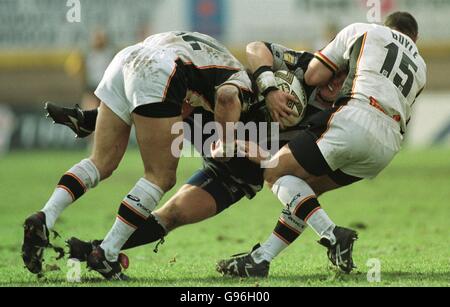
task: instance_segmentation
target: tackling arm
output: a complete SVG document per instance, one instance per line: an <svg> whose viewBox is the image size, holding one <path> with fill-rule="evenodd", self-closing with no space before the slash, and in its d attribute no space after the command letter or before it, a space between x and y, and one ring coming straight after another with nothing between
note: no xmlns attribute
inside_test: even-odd
<svg viewBox="0 0 450 307"><path fill-rule="evenodd" d="M326 66L323 63L316 59L312 59L305 74L305 81L307 85L312 86L321 86L325 85L329 82L333 75L333 72Z"/></svg>
<svg viewBox="0 0 450 307"><path fill-rule="evenodd" d="M246 52L249 68L252 73L255 73L260 67L265 66L272 68L274 63L273 56L271 52L263 42L252 42L247 45Z"/></svg>
<svg viewBox="0 0 450 307"><path fill-rule="evenodd" d="M239 121L241 114L242 104L239 97L240 93L239 89L234 85L226 84L219 87L216 92L216 99L214 113L215 117L215 121L219 123L222 128L223 134L219 144L212 148L213 156L220 158L223 157L232 157L234 154L234 148L235 144L234 139L234 125L232 131L227 131L227 122L234 123Z"/></svg>
<svg viewBox="0 0 450 307"><path fill-rule="evenodd" d="M273 71L274 67L274 59L272 53L268 48L264 42L253 42L248 44L246 50L247 58L249 66L258 87L259 92L265 97L266 103L272 118L279 123L281 118L285 118L295 113L287 105L290 100L295 100L295 97L278 89ZM281 123L280 124L282 128L284 128Z"/></svg>
<svg viewBox="0 0 450 307"><path fill-rule="evenodd" d="M347 51L354 41L355 37L364 33L367 29L367 24L351 24L339 32L335 38L322 50L315 53L315 58L311 61L305 74L305 81L308 86L321 86L326 85L337 71L344 66L348 58Z"/></svg>

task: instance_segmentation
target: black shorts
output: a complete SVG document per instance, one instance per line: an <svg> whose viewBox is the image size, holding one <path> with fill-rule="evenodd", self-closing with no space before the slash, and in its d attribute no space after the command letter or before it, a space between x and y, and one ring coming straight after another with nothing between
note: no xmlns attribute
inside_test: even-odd
<svg viewBox="0 0 450 307"><path fill-rule="evenodd" d="M217 207L217 214L223 211L239 201L245 196L245 193L239 188L231 181L218 175L208 168L203 169L198 171L185 183L196 186L201 188L207 192L215 199Z"/></svg>
<svg viewBox="0 0 450 307"><path fill-rule="evenodd" d="M154 103L143 105L137 107L132 111L135 113L142 116L152 118L169 118L176 117L181 115L181 105L173 103L167 102L163 102L159 103Z"/></svg>
<svg viewBox="0 0 450 307"><path fill-rule="evenodd" d="M330 109L319 112L313 115L307 120L305 124L308 128L300 132L300 134L289 142L288 145L293 155L299 164L309 173L315 176L320 176L327 175L337 184L341 186L349 185L363 179L346 174L338 169L333 171L329 166L322 154L316 142L327 130L329 121L334 113L340 108L335 107Z"/></svg>

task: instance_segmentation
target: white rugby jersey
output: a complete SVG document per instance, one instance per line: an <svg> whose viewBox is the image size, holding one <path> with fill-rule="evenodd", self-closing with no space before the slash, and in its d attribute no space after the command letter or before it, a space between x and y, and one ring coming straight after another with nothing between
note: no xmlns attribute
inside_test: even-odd
<svg viewBox="0 0 450 307"><path fill-rule="evenodd" d="M328 46L314 55L314 56L334 72L348 63L349 73L341 92L342 98L353 98L368 102L375 98L385 113L400 122L401 128L404 132L411 115L411 107L426 84L426 64L420 55L417 47L413 40L406 35L387 27L374 24L355 23L344 28Z"/></svg>
<svg viewBox="0 0 450 307"><path fill-rule="evenodd" d="M202 107L209 111L214 111L214 106L215 90L219 85L230 84L237 86L241 92L241 98L243 105L243 111L246 111L252 95L252 85L243 65L234 57L228 49L212 37L196 32L171 31L150 36L142 42L142 46L150 50L165 50L164 55L164 61L172 61L177 63L179 69L183 71L183 78L186 82L188 91L185 99L194 107Z"/></svg>
<svg viewBox="0 0 450 307"><path fill-rule="evenodd" d="M191 63L199 67L217 66L218 67L227 67L239 70L244 70L243 66L231 53L226 47L210 36L196 32L171 31L153 35L144 40L144 46L152 48L154 47L172 49L180 58L184 63Z"/></svg>

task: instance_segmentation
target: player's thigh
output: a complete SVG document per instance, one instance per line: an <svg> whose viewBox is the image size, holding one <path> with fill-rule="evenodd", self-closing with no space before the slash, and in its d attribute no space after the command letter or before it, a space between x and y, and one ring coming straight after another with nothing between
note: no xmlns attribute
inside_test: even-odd
<svg viewBox="0 0 450 307"><path fill-rule="evenodd" d="M100 103L99 99L93 94L93 91L87 91L83 94L81 106L82 104L82 109L87 110L97 109L99 107Z"/></svg>
<svg viewBox="0 0 450 307"><path fill-rule="evenodd" d="M273 185L279 178L286 175L290 175L298 177L304 180L309 180L314 177L320 177L327 174L331 171L317 144L317 140L321 134L327 131L330 120L338 110L338 108L331 109L322 111L315 114L310 117L307 122L309 128L302 131L286 145L272 158L274 167L265 170L265 179L269 186Z"/></svg>
<svg viewBox="0 0 450 307"><path fill-rule="evenodd" d="M266 181L270 187L280 178L287 175L295 176L306 181L318 196L324 193L352 183L361 179L359 178L354 178L345 174L339 170L334 171L330 170L322 156L313 139L309 140L309 136L303 136L303 141L297 139L296 144L290 144L283 147L274 157L276 167L266 169L264 175ZM299 158L300 149L302 152Z"/></svg>
<svg viewBox="0 0 450 307"><path fill-rule="evenodd" d="M325 176L316 177L318 176L312 176L306 181L308 184L316 194L316 196L320 196L325 193L339 188L343 186L339 184L338 184L331 178L327 175L323 175Z"/></svg>
<svg viewBox="0 0 450 307"><path fill-rule="evenodd" d="M305 170L303 166L298 163L288 145L286 145L277 152L271 160L276 162L274 162L275 167L265 169L264 174L264 178L266 182L270 187L281 177L288 175L292 175L305 180L309 180L313 176Z"/></svg>
<svg viewBox="0 0 450 307"><path fill-rule="evenodd" d="M197 223L213 216L216 214L216 203L214 198L206 191L198 186L194 186L189 184L185 184L180 189L173 197L155 212L169 231L174 229L174 228L189 224Z"/></svg>
<svg viewBox="0 0 450 307"><path fill-rule="evenodd" d="M305 180L315 193L319 196L325 193L353 183L362 179L354 177L347 176L339 170L334 172L330 171L329 174L317 176L310 174L299 162L294 156L291 150L287 145L279 151L275 157L278 158L278 164L276 168L268 169L265 170L265 180L270 187L280 178L284 176L291 175ZM345 181L348 177L354 179Z"/></svg>
<svg viewBox="0 0 450 307"><path fill-rule="evenodd" d="M94 137L94 142L91 157L91 159L98 169L102 179L109 177L119 164L126 150L129 138L130 130L131 128L102 101L99 108Z"/></svg>
<svg viewBox="0 0 450 307"><path fill-rule="evenodd" d="M171 189L175 183L176 179L176 173L179 157L178 152L173 152L172 145L176 138L180 137L180 133L172 133L172 128L174 124L182 121L181 116L161 118L148 117L133 113L132 116L135 126L137 140L144 166L145 172L145 178L150 181L159 186L162 190L167 191Z"/></svg>

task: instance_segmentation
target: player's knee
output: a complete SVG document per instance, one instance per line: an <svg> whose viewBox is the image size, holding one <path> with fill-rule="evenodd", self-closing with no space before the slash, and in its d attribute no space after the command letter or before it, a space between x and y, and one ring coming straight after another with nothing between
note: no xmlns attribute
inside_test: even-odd
<svg viewBox="0 0 450 307"><path fill-rule="evenodd" d="M163 185L163 189L164 191L168 191L172 189L176 184L177 181L176 176L175 174L171 175L170 175L164 183Z"/></svg>
<svg viewBox="0 0 450 307"><path fill-rule="evenodd" d="M259 41L254 41L256 42L252 42L248 44L247 43L246 50L247 54L255 54L258 50L265 49L267 48L265 44L263 42Z"/></svg>
<svg viewBox="0 0 450 307"><path fill-rule="evenodd" d="M101 180L103 180L111 176L118 166L120 161L120 159L116 159L113 157L106 157L102 158L92 157L90 159L94 164L97 168L99 172Z"/></svg>
<svg viewBox="0 0 450 307"><path fill-rule="evenodd" d="M161 179L161 184L160 186L163 191L168 191L172 189L176 184L176 175L175 173L171 173L164 176L166 177Z"/></svg>
<svg viewBox="0 0 450 307"><path fill-rule="evenodd" d="M341 187L341 185L337 184L333 179L328 176L323 176L317 177L311 176L305 180L308 184L315 192L318 197L322 195L327 192L337 189Z"/></svg>
<svg viewBox="0 0 450 307"><path fill-rule="evenodd" d="M224 85L217 90L216 97L216 103L226 107L232 106L238 102L237 98L239 94L238 89L234 86L228 85Z"/></svg>
<svg viewBox="0 0 450 307"><path fill-rule="evenodd" d="M150 172L146 172L145 178L151 182L156 185L162 190L166 192L172 189L176 184L176 171L169 171L159 174L155 174Z"/></svg>
<svg viewBox="0 0 450 307"><path fill-rule="evenodd" d="M266 168L264 172L264 179L269 188L273 188L272 187L277 181L280 177L280 175L276 169L277 168Z"/></svg>
<svg viewBox="0 0 450 307"><path fill-rule="evenodd" d="M186 224L186 218L180 207L176 204L180 201L179 197L171 200L171 202L167 205L165 205L165 207L159 215L164 221L165 226L168 230L172 230L175 228L182 226Z"/></svg>

